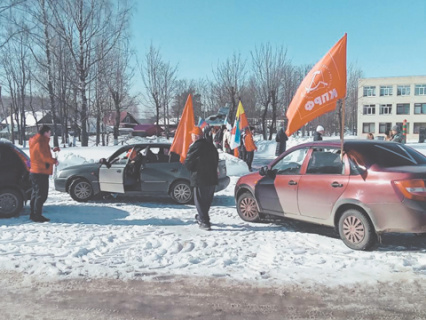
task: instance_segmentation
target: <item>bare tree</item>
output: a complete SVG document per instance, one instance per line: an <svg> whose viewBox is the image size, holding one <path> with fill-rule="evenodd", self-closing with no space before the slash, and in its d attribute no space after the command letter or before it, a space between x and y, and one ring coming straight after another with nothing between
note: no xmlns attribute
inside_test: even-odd
<svg viewBox="0 0 426 320"><path fill-rule="evenodd" d="M97 75L91 72L97 62L105 58L115 46L126 28L127 28L130 14L130 7L127 1L123 1L117 2L115 8L110 0L63 0L59 2L55 2L55 6L52 8L57 32L66 42L72 58L75 75L78 80L78 85L77 85L81 106L79 110L81 125L81 140L82 146L88 146L88 125L89 109L87 93L88 85L95 79ZM102 57L95 53L102 52Z"/></svg>
<svg viewBox="0 0 426 320"><path fill-rule="evenodd" d="M358 80L363 77L363 71L355 65L351 64L347 70L347 93L345 103L345 122L350 131L354 134L357 126L357 121L358 99Z"/></svg>
<svg viewBox="0 0 426 320"><path fill-rule="evenodd" d="M257 94L259 103L263 106L262 119L262 132L265 140L267 137L267 124L266 119L270 105L272 108L271 113L272 119L269 132L269 141L272 137L272 135L276 128L277 108L281 96L282 82L284 75L285 68L287 63L286 58L286 52L282 47L278 47L274 50L271 45L268 43L262 45L253 52L251 52L253 66L254 80L256 84Z"/></svg>
<svg viewBox="0 0 426 320"><path fill-rule="evenodd" d="M234 121L235 115L239 100L241 96L241 91L245 84L246 73L245 68L245 61L243 61L240 54L235 54L234 52L232 58L228 58L225 62L219 64L217 68L213 73L215 80L214 93L221 106L228 104L230 105L229 118L231 123Z"/></svg>
<svg viewBox="0 0 426 320"><path fill-rule="evenodd" d="M159 124L161 115L163 115L164 123L166 127L166 132L168 131L169 107L172 103L177 85L176 75L178 66L173 66L169 63L163 61L159 49L157 49L151 44L149 50L140 66L140 72L145 88L144 96L150 106L154 106L156 111L155 115L156 119L156 124Z"/></svg>
<svg viewBox="0 0 426 320"><path fill-rule="evenodd" d="M133 70L130 65L131 59L131 54L128 41L126 39L119 42L119 45L111 51L108 59L103 59L109 61L104 65L108 68L104 69L102 73L105 74L105 81L112 99L116 116L114 128L114 144L118 144L118 140L120 121L120 115L122 111L127 109L130 105L134 104L135 97L129 97L130 84L133 76Z"/></svg>

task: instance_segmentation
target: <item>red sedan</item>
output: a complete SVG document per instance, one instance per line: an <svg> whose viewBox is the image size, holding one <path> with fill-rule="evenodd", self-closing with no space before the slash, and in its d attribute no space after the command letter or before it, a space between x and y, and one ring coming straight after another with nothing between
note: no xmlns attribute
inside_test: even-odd
<svg viewBox="0 0 426 320"><path fill-rule="evenodd" d="M369 140L348 140L344 142L342 154L341 141L321 141L302 144L288 150L258 172L245 175L238 180L235 189L235 196L238 214L243 220L251 222L260 222L267 214L335 227L344 243L349 247L356 250L367 250L376 246L381 234L389 232L402 233L426 233L426 156L405 145L393 142Z"/></svg>

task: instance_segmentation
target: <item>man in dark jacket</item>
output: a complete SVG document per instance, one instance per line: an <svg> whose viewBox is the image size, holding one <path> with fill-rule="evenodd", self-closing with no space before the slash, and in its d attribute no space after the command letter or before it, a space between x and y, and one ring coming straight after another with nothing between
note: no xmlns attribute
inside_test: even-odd
<svg viewBox="0 0 426 320"><path fill-rule="evenodd" d="M278 156L286 150L286 142L288 139L287 135L286 135L284 127L281 127L278 131L275 139L277 143L275 154L277 156Z"/></svg>
<svg viewBox="0 0 426 320"><path fill-rule="evenodd" d="M191 186L194 187L194 200L198 213L195 217L201 229L207 230L211 230L210 219L208 212L214 197L215 186L218 184L218 179L217 168L219 159L217 150L212 143L203 138L203 133L200 127L195 127L191 133L193 143L190 145L184 165L191 173Z"/></svg>

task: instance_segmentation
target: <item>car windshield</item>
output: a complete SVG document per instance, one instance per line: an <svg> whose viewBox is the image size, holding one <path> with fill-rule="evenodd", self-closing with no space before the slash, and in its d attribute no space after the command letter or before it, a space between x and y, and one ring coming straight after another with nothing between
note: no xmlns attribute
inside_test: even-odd
<svg viewBox="0 0 426 320"><path fill-rule="evenodd" d="M407 146L400 144L391 143L387 144L354 144L350 146L350 150L347 150L348 156L356 160L356 162L368 168L373 165L377 165L384 168L402 166L412 166L426 164L426 156Z"/></svg>

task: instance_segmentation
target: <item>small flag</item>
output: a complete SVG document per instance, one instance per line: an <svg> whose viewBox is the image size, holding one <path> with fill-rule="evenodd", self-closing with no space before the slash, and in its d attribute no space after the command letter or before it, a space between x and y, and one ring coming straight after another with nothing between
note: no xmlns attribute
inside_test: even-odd
<svg viewBox="0 0 426 320"><path fill-rule="evenodd" d="M234 122L234 126L231 131L231 144L229 148L234 149L240 146L241 144L241 132L244 128L249 126L247 118L243 107L241 102L240 100L238 107L235 120Z"/></svg>
<svg viewBox="0 0 426 320"><path fill-rule="evenodd" d="M199 117L199 121L197 126L201 128L202 129L204 129L207 125L207 123L203 118Z"/></svg>

